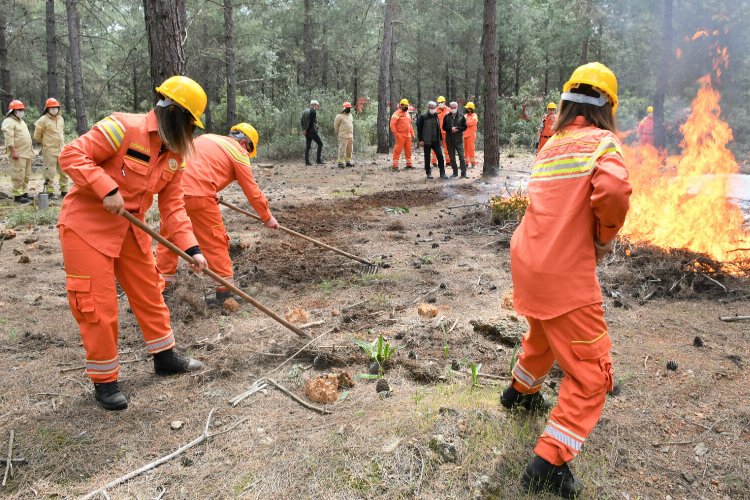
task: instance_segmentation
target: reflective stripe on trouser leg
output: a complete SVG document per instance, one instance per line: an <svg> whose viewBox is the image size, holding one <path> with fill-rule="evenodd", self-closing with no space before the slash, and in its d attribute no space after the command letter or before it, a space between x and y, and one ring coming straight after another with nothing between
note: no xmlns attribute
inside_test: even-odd
<svg viewBox="0 0 750 500"><path fill-rule="evenodd" d="M175 342L170 323L170 315L161 292L162 282L158 272L151 252L143 253L138 243L131 226L127 232L123 241L119 256L114 263L115 275L122 288L126 292L130 306L138 322L149 352L154 353L172 348Z"/></svg>
<svg viewBox="0 0 750 500"><path fill-rule="evenodd" d="M548 425L534 450L537 455L556 465L572 460L580 451L583 443L593 430L600 417L606 398L606 392L611 386L612 375L609 351L611 344L606 328L601 304L594 304L576 309L556 318L540 321L555 357L565 375L560 385L557 404L550 414Z"/></svg>
<svg viewBox="0 0 750 500"><path fill-rule="evenodd" d="M547 336L540 320L528 317L529 331L523 336L521 345L522 351L518 358L512 374L513 378L513 387L520 392L532 394L539 391L554 362L554 354L550 346Z"/></svg>
<svg viewBox="0 0 750 500"><path fill-rule="evenodd" d="M65 226L60 226L59 231L66 274L66 287L71 311L79 326L82 341L86 354L86 373L93 382L100 383L116 381L119 373L119 363L117 357L118 317L118 307L114 276L114 259L102 254L90 246L74 232Z"/></svg>

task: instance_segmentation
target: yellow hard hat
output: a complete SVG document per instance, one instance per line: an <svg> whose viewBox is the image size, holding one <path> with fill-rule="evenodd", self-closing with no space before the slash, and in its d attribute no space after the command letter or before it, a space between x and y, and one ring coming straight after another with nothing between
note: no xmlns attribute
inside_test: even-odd
<svg viewBox="0 0 750 500"><path fill-rule="evenodd" d="M443 96L439 96L437 99L437 103L446 102L446 98Z"/></svg>
<svg viewBox="0 0 750 500"><path fill-rule="evenodd" d="M251 158L256 156L257 152L259 139L259 135L255 128L251 125L247 123L243 122L231 127L230 132L234 131L238 131L245 135L253 145L253 151L248 153Z"/></svg>
<svg viewBox="0 0 750 500"><path fill-rule="evenodd" d="M653 106L648 106L646 111L648 112L646 113L652 113L653 111Z"/></svg>
<svg viewBox="0 0 750 500"><path fill-rule="evenodd" d="M184 76L172 76L155 89L158 93L170 99L188 111L193 116L195 125L201 128L205 128L201 119L207 103L207 95L201 86L193 80Z"/></svg>
<svg viewBox="0 0 750 500"><path fill-rule="evenodd" d="M606 66L598 62L594 62L580 66L574 70L570 78L563 86L563 92L569 92L572 88L576 88L582 84L588 84L607 95L612 106L613 112L616 112L618 105L618 83L615 74Z"/></svg>
<svg viewBox="0 0 750 500"><path fill-rule="evenodd" d="M399 105L409 105L409 103L408 99L404 98L402 98L399 103Z"/></svg>
<svg viewBox="0 0 750 500"><path fill-rule="evenodd" d="M475 108L475 104L472 102L470 101L466 103L465 107L466 109L470 109L474 110Z"/></svg>
<svg viewBox="0 0 750 500"><path fill-rule="evenodd" d="M549 104L548 102L547 108L548 110L553 109L557 109L557 107L556 103L552 102L550 102Z"/></svg>

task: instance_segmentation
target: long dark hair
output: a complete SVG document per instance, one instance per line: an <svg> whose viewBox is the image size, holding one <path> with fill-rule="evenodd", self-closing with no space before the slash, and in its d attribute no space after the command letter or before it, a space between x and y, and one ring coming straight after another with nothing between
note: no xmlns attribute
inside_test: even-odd
<svg viewBox="0 0 750 500"><path fill-rule="evenodd" d="M158 132L163 143L167 147L173 152L183 156L189 156L193 150L193 135L195 128L191 115L184 109L176 105L172 105L165 107L156 106L155 111L158 121Z"/></svg>
<svg viewBox="0 0 750 500"><path fill-rule="evenodd" d="M582 116L590 123L596 127L614 132L616 131L616 122L610 101L601 106L597 106L590 104L571 102L573 101L562 101L558 117L551 129L555 132L563 129L568 125L578 116ZM586 95L596 98L600 96L599 92L593 89L591 85L583 84L576 88L569 91Z"/></svg>

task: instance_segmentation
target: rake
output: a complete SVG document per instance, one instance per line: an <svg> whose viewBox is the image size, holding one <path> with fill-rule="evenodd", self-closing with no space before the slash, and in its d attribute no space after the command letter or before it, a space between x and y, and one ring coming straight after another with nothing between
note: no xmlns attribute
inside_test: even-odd
<svg viewBox="0 0 750 500"><path fill-rule="evenodd" d="M282 318L249 295L208 268L202 271L218 283L226 287L244 300L249 303L262 312L301 337L310 339L310 336L301 329ZM138 219L129 212L124 212L123 216L140 229L191 264L195 265L196 261L190 256L150 227L144 222Z"/></svg>
<svg viewBox="0 0 750 500"><path fill-rule="evenodd" d="M379 265L371 262L365 259L349 253L320 241L304 235L281 225L280 224L279 229L293 236L297 237L321 247L329 250L351 259L359 262L363 264L359 274L363 275L376 275L379 271ZM253 213L243 209L226 201L222 197L217 202L239 213L243 214L260 222L263 222L261 218Z"/></svg>

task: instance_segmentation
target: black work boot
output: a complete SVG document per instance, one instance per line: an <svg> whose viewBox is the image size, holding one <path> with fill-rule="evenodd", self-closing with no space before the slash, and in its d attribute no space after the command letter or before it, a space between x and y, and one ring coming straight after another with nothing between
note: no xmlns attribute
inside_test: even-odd
<svg viewBox="0 0 750 500"><path fill-rule="evenodd" d="M551 493L567 499L576 499L583 489L583 485L579 479L573 476L567 463L560 466L554 465L536 455L527 467L522 479L523 490L529 493Z"/></svg>
<svg viewBox="0 0 750 500"><path fill-rule="evenodd" d="M203 363L195 359L179 354L174 349L170 349L154 354L153 356L155 372L158 375L168 375L177 374L200 370L204 367Z"/></svg>
<svg viewBox="0 0 750 500"><path fill-rule="evenodd" d="M547 403L541 393L537 392L533 394L525 394L518 391L511 385L501 394L500 401L502 406L509 410L512 410L521 407L525 408L528 412L542 412L547 411L550 407L549 403Z"/></svg>
<svg viewBox="0 0 750 500"><path fill-rule="evenodd" d="M123 393L119 390L118 381L103 383L95 383L95 397L100 406L105 409L110 411L114 411L126 409L128 405L127 400Z"/></svg>
<svg viewBox="0 0 750 500"><path fill-rule="evenodd" d="M209 307L222 307L227 299L233 298L232 292L228 290L222 291L217 289L214 297L208 297L205 299L206 303Z"/></svg>
<svg viewBox="0 0 750 500"><path fill-rule="evenodd" d="M354 164L351 162L346 162L346 167L354 167Z"/></svg>
<svg viewBox="0 0 750 500"><path fill-rule="evenodd" d="M20 196L14 196L14 202L20 204L27 204L31 203L32 200L22 195L18 195Z"/></svg>
<svg viewBox="0 0 750 500"><path fill-rule="evenodd" d="M342 162L338 162L337 165L338 168L343 168L341 169L345 168L345 164Z"/></svg>

